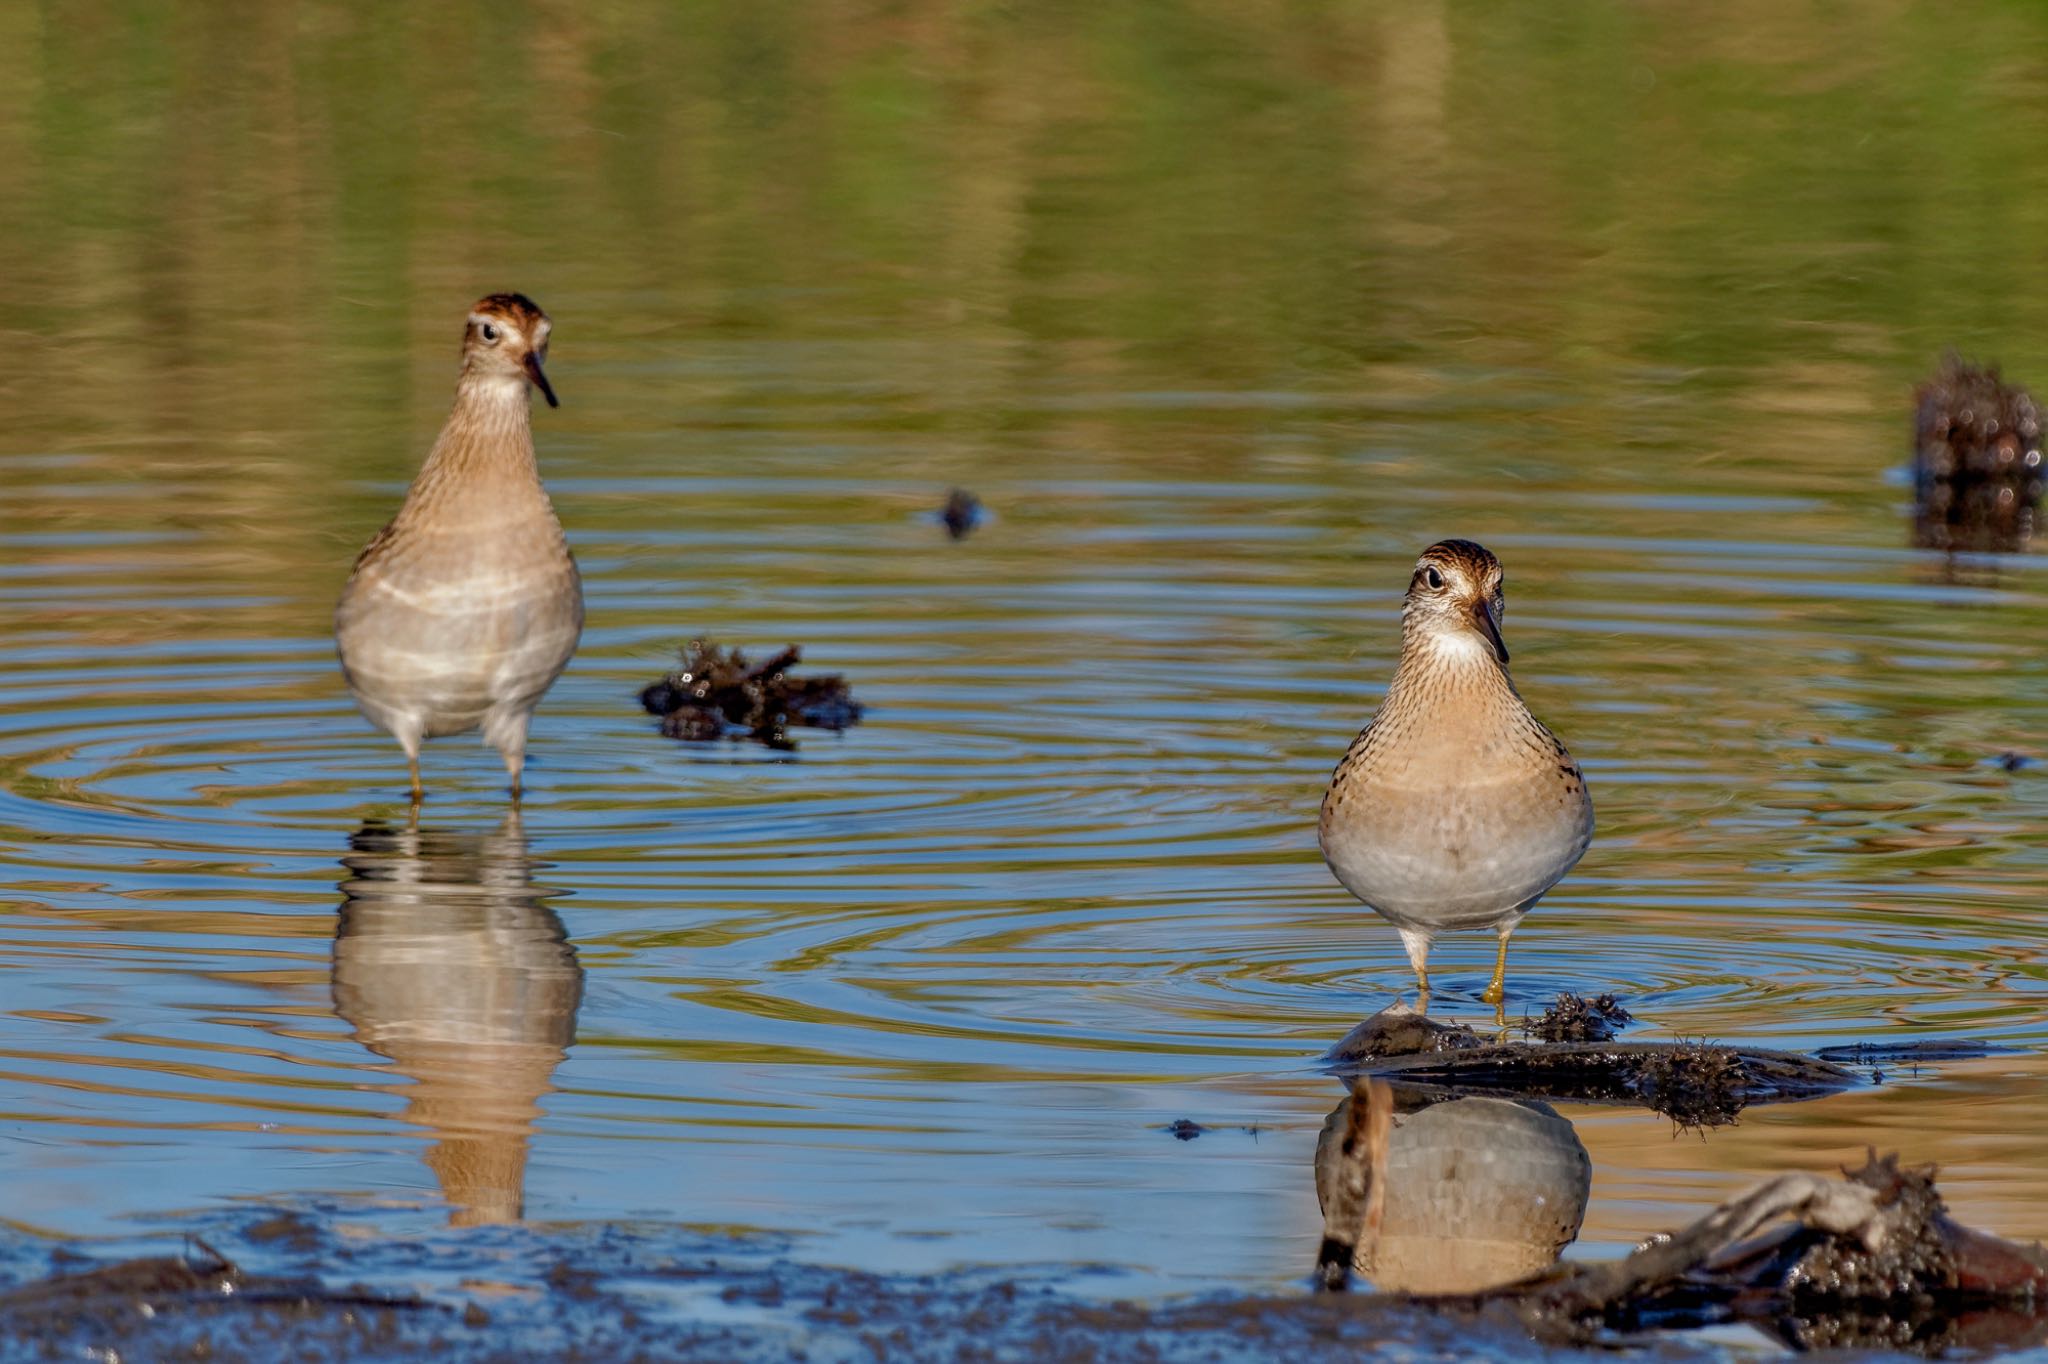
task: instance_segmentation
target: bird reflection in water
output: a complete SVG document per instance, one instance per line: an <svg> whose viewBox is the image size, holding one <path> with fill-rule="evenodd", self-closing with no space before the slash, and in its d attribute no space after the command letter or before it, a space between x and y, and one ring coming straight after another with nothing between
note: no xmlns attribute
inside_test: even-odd
<svg viewBox="0 0 2048 1364"><path fill-rule="evenodd" d="M1396 1115L1388 1143L1384 1209L1379 1234L1359 1241L1355 1267L1381 1290L1426 1293L1471 1292L1519 1280L1550 1266L1579 1232L1590 1193L1591 1158L1569 1121L1540 1101L1463 1096ZM1327 1119L1317 1145L1315 1174L1319 1202L1328 1207L1337 1178L1341 1143L1354 1099L1345 1099Z"/></svg>
<svg viewBox="0 0 2048 1364"><path fill-rule="evenodd" d="M457 1226L515 1221L521 1216L528 1143L540 1102L573 1039L584 974L562 924L532 880L533 864L516 813L490 834L368 822L351 837L334 953L334 1005L364 1046L388 1059L411 1080L405 1118L435 1138L427 1158Z"/></svg>

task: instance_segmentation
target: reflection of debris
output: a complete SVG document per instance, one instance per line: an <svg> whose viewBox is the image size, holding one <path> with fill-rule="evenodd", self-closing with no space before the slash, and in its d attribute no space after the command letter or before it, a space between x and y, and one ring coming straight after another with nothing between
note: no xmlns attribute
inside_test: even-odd
<svg viewBox="0 0 2048 1364"><path fill-rule="evenodd" d="M1618 1030L1633 1019L1612 994L1603 994L1590 1001L1579 995L1567 992L1561 994L1537 1021L1524 1024L1523 1031L1539 1041L1610 1041Z"/></svg>
<svg viewBox="0 0 2048 1364"><path fill-rule="evenodd" d="M1482 1042L1467 1029L1443 1025L1391 1008L1359 1025L1325 1057L1332 1066L1384 1078L1395 1086L1404 1104L1464 1094L1642 1104L1691 1127L1726 1123L1747 1104L1819 1097L1851 1086L1856 1078L1834 1063L1789 1053L1700 1043L1606 1042Z"/></svg>
<svg viewBox="0 0 2048 1364"><path fill-rule="evenodd" d="M1977 1059L2008 1050L1976 1039L1963 1038L1883 1043L1864 1042L1823 1048L1815 1053L1821 1059L1842 1064L1863 1065L1914 1063Z"/></svg>
<svg viewBox="0 0 2048 1364"><path fill-rule="evenodd" d="M1195 1139L1204 1133L1207 1129L1201 1125L1189 1119L1181 1118L1169 1125L1164 1129L1177 1140L1188 1141Z"/></svg>
<svg viewBox="0 0 2048 1364"><path fill-rule="evenodd" d="M962 539L981 524L984 519L984 508L978 498L967 490L955 488L950 493L938 517L953 540Z"/></svg>
<svg viewBox="0 0 2048 1364"><path fill-rule="evenodd" d="M1916 392L1915 492L1915 544L1927 548L2008 552L2022 548L2035 531L2044 482L2041 413L2027 390L2004 382L1996 369L1969 365L1951 353L1933 378Z"/></svg>
<svg viewBox="0 0 2048 1364"><path fill-rule="evenodd" d="M642 691L640 700L649 713L662 717L662 734L681 740L712 740L726 737L751 739L779 749L795 748L787 732L790 724L840 731L858 723L864 710L839 674L797 679L786 671L800 661L801 651L793 644L762 664L750 666L739 650L726 651L708 640L692 640L684 651L680 668Z"/></svg>

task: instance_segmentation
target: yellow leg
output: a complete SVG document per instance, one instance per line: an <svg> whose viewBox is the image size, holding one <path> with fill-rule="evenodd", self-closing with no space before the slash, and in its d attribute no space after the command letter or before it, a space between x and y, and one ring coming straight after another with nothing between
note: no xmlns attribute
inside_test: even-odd
<svg viewBox="0 0 2048 1364"><path fill-rule="evenodd" d="M422 801L424 795L417 755L408 755L411 786L411 801L416 805Z"/></svg>
<svg viewBox="0 0 2048 1364"><path fill-rule="evenodd" d="M1418 999L1417 1008L1419 1013L1426 1015L1430 996L1430 987L1426 969L1418 967L1416 971L1416 979L1418 990Z"/></svg>
<svg viewBox="0 0 2048 1364"><path fill-rule="evenodd" d="M1508 934L1503 932L1499 937L1496 964L1490 984L1481 996L1483 1001L1498 1006L1503 1003L1505 996L1504 984L1507 954Z"/></svg>

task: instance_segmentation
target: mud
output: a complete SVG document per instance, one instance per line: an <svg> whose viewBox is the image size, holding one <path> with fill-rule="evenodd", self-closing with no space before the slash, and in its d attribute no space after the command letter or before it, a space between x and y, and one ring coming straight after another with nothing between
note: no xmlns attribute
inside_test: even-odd
<svg viewBox="0 0 2048 1364"><path fill-rule="evenodd" d="M1474 1324L1372 1298L1243 1297L1159 1307L1089 1301L1068 1292L1074 1276L966 1272L933 1277L889 1276L790 1264L777 1247L650 1227L526 1228L382 1241L332 1235L286 1258L283 1240L259 1241L211 1218L208 1236L265 1265L261 1272L235 1268L237 1291L218 1291L218 1262L157 1256L29 1280L0 1296L0 1357L8 1360L295 1361L432 1361L449 1364L518 1360L766 1363L802 1359L814 1364L1014 1360L1228 1364L1397 1347L1429 1355L1508 1360L1529 1357L1530 1340L1510 1324ZM87 1311L60 1305L86 1277L94 1280ZM0 1267L38 1258L18 1242L0 1246ZM344 1282L362 1273L379 1280L376 1290Z"/></svg>
<svg viewBox="0 0 2048 1364"><path fill-rule="evenodd" d="M2039 508L2044 486L2041 411L2026 389L2004 381L1996 368L1976 366L1950 354L1934 376L1916 392L1914 544L1926 548L2004 553L2024 548L2039 530Z"/></svg>
<svg viewBox="0 0 2048 1364"><path fill-rule="evenodd" d="M801 659L800 647L791 645L759 664L750 664L740 649L725 650L711 640L693 640L683 649L680 667L640 692L642 707L661 719L661 733L685 741L750 740L781 751L797 747L789 732L792 726L841 731L860 722L864 710L841 675L800 678L789 672Z"/></svg>

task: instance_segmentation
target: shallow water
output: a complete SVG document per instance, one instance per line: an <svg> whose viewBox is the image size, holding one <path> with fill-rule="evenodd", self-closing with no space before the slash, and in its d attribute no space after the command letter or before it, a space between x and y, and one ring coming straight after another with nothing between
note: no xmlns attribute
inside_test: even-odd
<svg viewBox="0 0 2048 1364"><path fill-rule="evenodd" d="M1902 547L1910 384L1952 343L2048 383L2027 235L2038 217L2042 16L2008 10L1965 32L1931 8L1746 14L1706 28L1681 10L1463 11L1422 3L1388 9L1149 6L1146 19L912 6L819 19L455 6L435 20L345 15L20 18L0 53L0 253L13 279L0 509L0 1199L14 1227L54 1238L126 1237L142 1217L242 1200L444 1201L453 1221L642 1219L786 1233L815 1261L912 1272L964 1264L1108 1264L1116 1293L1288 1286L1310 1266L1319 1233L1308 1155L1339 1090L1315 1058L1409 981L1399 942L1331 881L1313 846L1321 786L1392 670L1398 599L1416 549L1443 534L1482 539L1506 561L1517 682L1584 764L1600 817L1594 848L1515 936L1508 1013L1536 1012L1560 989L1620 992L1651 1036L1706 1036L1800 1048L1862 1038L1979 1036L2018 1048L1681 1138L1652 1114L1567 1107L1597 1166L1580 1254L1611 1252L1778 1168L1830 1169L1873 1143L1938 1163L1959 1214L2011 1235L2048 1230L2041 820L2048 742L2047 596L2031 559L1954 564ZM328 613L355 550L389 512L443 414L463 306L511 286L550 308L561 411L536 414L541 457L588 582L589 631L536 724L522 818L508 824L495 757L465 739L434 745L418 830L407 829L402 758L352 712L332 663ZM692 634L766 648L799 641L810 668L850 675L868 722L785 755L663 741L633 696ZM1439 944L1437 1008L1472 1015L1492 957L1482 934ZM954 484L980 494L994 518L958 544L930 516ZM1161 1130L1183 1116L1215 1129L1186 1145Z"/></svg>

